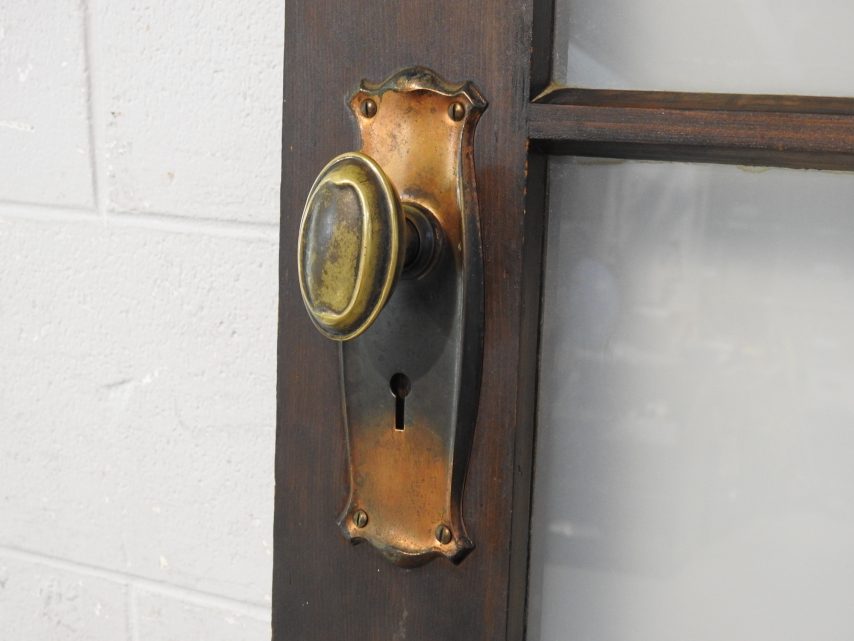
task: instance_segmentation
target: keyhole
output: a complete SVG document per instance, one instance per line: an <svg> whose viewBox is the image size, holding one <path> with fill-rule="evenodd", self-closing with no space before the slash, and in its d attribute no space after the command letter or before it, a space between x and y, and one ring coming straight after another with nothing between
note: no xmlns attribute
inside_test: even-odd
<svg viewBox="0 0 854 641"><path fill-rule="evenodd" d="M411 392L411 383L409 378L403 373L395 373L390 380L390 388L392 393L395 398L395 421L394 428L401 431L405 428L405 397Z"/></svg>

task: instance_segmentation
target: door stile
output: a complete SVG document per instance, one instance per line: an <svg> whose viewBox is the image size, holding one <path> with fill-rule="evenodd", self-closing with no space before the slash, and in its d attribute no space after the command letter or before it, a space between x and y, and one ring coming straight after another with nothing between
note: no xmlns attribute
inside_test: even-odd
<svg viewBox="0 0 854 641"><path fill-rule="evenodd" d="M286 5L283 123L275 522L274 527L273 638L279 640L371 639L522 641L527 573L545 189L545 159L539 156L528 160L527 122L530 97L547 79L552 2L525 3L514 0L411 0L406 3L371 3L360 0L289 0ZM353 546L342 537L335 521L347 498L348 485L337 346L316 333L302 306L297 278L295 249L302 204L316 174L335 155L358 147L356 128L345 101L363 78L379 82L401 68L416 65L428 66L450 81L472 80L490 103L478 126L474 147L484 264L485 315L484 360L478 417L463 503L464 518L476 548L459 566L440 559L413 570L391 565L367 545Z"/></svg>

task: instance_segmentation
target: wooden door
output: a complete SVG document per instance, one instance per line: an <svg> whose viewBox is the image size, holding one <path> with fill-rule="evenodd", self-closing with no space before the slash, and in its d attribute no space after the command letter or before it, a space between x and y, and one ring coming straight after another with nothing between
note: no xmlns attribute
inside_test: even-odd
<svg viewBox="0 0 854 641"><path fill-rule="evenodd" d="M843 169L854 169L854 103L851 99L559 88L551 85L553 7L550 0L412 0L408 2L366 2L362 0L287 0L286 9L276 471L273 634L274 640L522 640L525 634L544 247L547 155L570 155ZM476 432L463 503L465 521L478 548L457 567L440 559L415 570L393 566L367 546L350 546L334 523L348 493L336 346L315 331L304 310L298 287L295 247L304 199L317 173L334 155L357 148L357 131L346 100L363 78L378 82L403 67L427 65L451 81L473 80L489 102L475 136L475 160L485 274L485 326L483 372Z"/></svg>

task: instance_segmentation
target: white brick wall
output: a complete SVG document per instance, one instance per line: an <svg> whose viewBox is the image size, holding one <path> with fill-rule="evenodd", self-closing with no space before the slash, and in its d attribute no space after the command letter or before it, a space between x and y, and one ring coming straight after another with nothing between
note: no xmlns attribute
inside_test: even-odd
<svg viewBox="0 0 854 641"><path fill-rule="evenodd" d="M282 0L226 3L203 0L179 3L156 0L5 0L0 3L0 640L257 641L269 638L275 386L278 191L280 166L282 57L284 9Z"/></svg>

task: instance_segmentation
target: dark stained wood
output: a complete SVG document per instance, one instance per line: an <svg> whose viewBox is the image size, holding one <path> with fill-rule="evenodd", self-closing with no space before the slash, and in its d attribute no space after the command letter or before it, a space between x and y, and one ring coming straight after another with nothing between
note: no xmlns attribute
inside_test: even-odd
<svg viewBox="0 0 854 641"><path fill-rule="evenodd" d="M741 111L854 115L854 98L766 94L738 94L592 89L552 86L546 91L538 95L534 101L538 104L620 107L712 111Z"/></svg>
<svg viewBox="0 0 854 641"><path fill-rule="evenodd" d="M276 469L273 635L274 641L435 641L521 641L524 635L546 195L545 153L844 169L854 169L854 99L568 89L547 90L551 69L553 0L421 0L373 2L362 0L287 0L286 7ZM301 304L296 271L296 236L304 198L319 170L336 154L358 148L356 129L345 100L364 77L378 82L400 68L417 64L429 66L450 81L474 80L491 104L478 126L475 149L485 268L486 335L480 411L463 507L466 525L478 548L457 567L439 559L420 569L406 570L391 565L367 545L351 547L334 523L346 500L345 444L340 401L337 346L316 333Z"/></svg>
<svg viewBox="0 0 854 641"><path fill-rule="evenodd" d="M554 6L555 0L538 0L534 4L531 52L530 93L532 98L544 92L550 84L553 73L552 64L554 41Z"/></svg>
<svg viewBox="0 0 854 641"><path fill-rule="evenodd" d="M412 0L405 3L355 0L287 0L286 9L278 371L278 405L273 596L273 638L277 641L518 640L522 637L527 564L542 245L544 163L530 167L530 183L539 187L526 196L527 114L532 84L533 3L513 0ZM450 81L472 79L491 103L476 131L475 152L485 267L485 354L479 416L463 506L467 528L477 547L458 567L439 559L422 568L406 570L393 566L367 545L351 546L341 535L334 521L346 500L345 449L339 390L337 346L316 333L301 304L297 281L295 247L303 201L317 172L336 154L358 148L355 129L345 99L364 77L378 82L400 68L415 64L429 66ZM541 78L546 66L536 59L549 49L540 30L534 64Z"/></svg>
<svg viewBox="0 0 854 641"><path fill-rule="evenodd" d="M607 158L709 163L767 167L784 167L800 169L841 170L854 170L854 156L847 154L796 152L781 153L774 149L756 150L665 144L660 145L604 142L574 141L534 141L531 149L543 154L581 156Z"/></svg>
<svg viewBox="0 0 854 641"><path fill-rule="evenodd" d="M788 96L708 94L572 89L559 89L539 96L529 111L528 132L537 149L547 153L695 161L832 169L854 169L854 99Z"/></svg>
<svg viewBox="0 0 854 641"><path fill-rule="evenodd" d="M526 169L527 179L525 216L523 232L526 240L523 254L522 309L520 330L519 363L520 372L526 372L518 378L518 405L527 409L524 413L520 413L515 435L514 493L512 499L512 536L518 547L518 552L514 554L510 571L509 619L507 639L520 640L524 638L528 608L527 603L530 519L532 501L536 426L536 410L538 395L543 273L547 216L543 215L547 207L547 158L540 154L530 154Z"/></svg>

